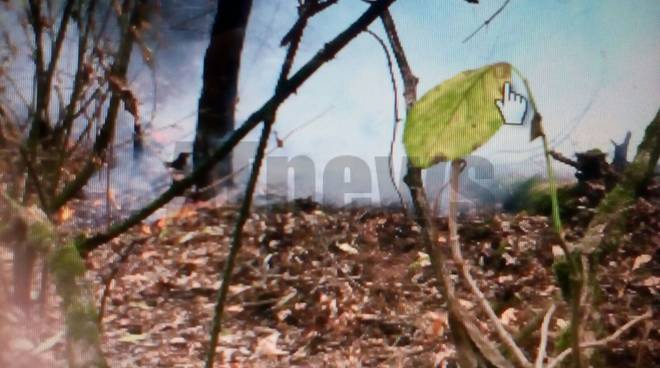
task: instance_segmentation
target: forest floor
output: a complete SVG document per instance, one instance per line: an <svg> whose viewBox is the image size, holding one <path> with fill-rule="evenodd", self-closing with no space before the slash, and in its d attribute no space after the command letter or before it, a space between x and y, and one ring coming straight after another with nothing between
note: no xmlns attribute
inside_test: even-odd
<svg viewBox="0 0 660 368"><path fill-rule="evenodd" d="M443 367L452 361L454 351L449 338L445 305L435 286L429 261L417 241L420 229L400 211L370 208L330 209L304 200L283 206L255 209L247 224L244 245L237 260L218 350L218 367L363 366ZM103 315L103 346L112 367L202 367L220 274L225 262L237 208L198 205L133 230L94 252L88 260L89 276L99 300L109 284ZM540 318L553 300L559 305L550 327L550 351L556 354L561 349L568 316L551 267L559 249L547 217L524 214L464 217L459 220L463 255L471 261L474 276L505 325L533 357L536 351ZM639 324L596 353L597 367L648 367L660 365L660 296L660 198L639 199L628 217L628 232L619 247L603 257L597 268L600 286L590 325L593 331L586 337L597 338L610 334L632 318L652 309L654 317ZM11 343L3 354L7 362L18 363L20 352L46 353L62 351L61 325L53 309L47 329L32 335L14 319L4 316L0 331ZM458 291L463 307L479 316L483 331L492 331L483 313L462 284ZM441 232L438 245L447 249L446 220L436 219ZM568 238L580 236L582 229L578 223L568 228ZM128 256L119 263L121 253Z"/></svg>

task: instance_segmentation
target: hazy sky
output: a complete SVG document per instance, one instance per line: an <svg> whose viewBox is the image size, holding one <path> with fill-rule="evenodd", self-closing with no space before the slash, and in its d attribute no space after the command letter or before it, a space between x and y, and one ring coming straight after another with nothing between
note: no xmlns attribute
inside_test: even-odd
<svg viewBox="0 0 660 368"><path fill-rule="evenodd" d="M484 0L477 6L461 0L398 0L391 9L413 71L419 78L419 96L439 83L464 70L499 61L506 61L515 65L529 80L553 146L566 154L595 147L611 152L610 139L621 140L627 130L632 130L631 154L641 138L642 130L659 110L660 94L660 1L654 0L513 0L497 18L467 43L461 42L500 6L505 0ZM319 175L326 161L338 155L356 155L374 167L374 156L387 156L393 121L391 84L382 49L370 35L362 34L314 76L281 108L275 129L282 135L317 117L313 124L293 135L276 154L291 156L306 155L314 160ZM240 79L240 101L237 113L239 123L271 95L284 52L277 44L296 17L293 1L256 0L249 26ZM207 40L201 39L163 51L180 55L174 94L159 112L157 123L166 124L195 110L200 88L201 63ZM475 153L527 176L543 167L539 141L528 142L528 128L505 127L488 143ZM298 66L307 61L322 45L359 16L366 4L358 0L341 0L338 5L312 20L298 56ZM190 140L195 121L194 115L188 119L183 134ZM380 21L369 28L384 36ZM404 153L398 135L397 154Z"/></svg>

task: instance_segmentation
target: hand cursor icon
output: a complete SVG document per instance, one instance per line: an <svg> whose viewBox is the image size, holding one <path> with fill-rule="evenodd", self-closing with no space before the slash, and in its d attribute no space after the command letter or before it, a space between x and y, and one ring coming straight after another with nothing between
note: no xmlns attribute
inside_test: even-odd
<svg viewBox="0 0 660 368"><path fill-rule="evenodd" d="M523 96L514 92L511 87L509 82L504 82L504 90L502 100L496 100L495 103L504 119L504 124L515 125L522 125L527 111L527 99Z"/></svg>

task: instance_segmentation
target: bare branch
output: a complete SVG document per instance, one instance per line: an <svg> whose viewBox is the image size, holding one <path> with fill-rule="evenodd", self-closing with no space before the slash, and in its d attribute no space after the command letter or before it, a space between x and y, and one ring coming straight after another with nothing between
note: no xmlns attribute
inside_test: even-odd
<svg viewBox="0 0 660 368"><path fill-rule="evenodd" d="M261 136L258 145L250 176L247 185L237 221L232 234L232 242L222 275L222 283L217 297L211 329L209 347L205 364L205 368L213 368L216 348L220 331L225 303L228 293L236 258L242 244L244 226L249 216L257 182L273 124L274 124L277 111L276 106L265 119ZM308 12L304 4L299 21L295 24L301 24L292 36L278 79L275 89L276 93L283 87L286 82L297 53L304 31L310 17L318 13ZM317 4L312 2L309 6Z"/></svg>
<svg viewBox="0 0 660 368"><path fill-rule="evenodd" d="M45 68L43 59L44 55L43 48L43 27L41 10L41 2L37 0L30 0L29 5L28 18L33 29L35 45L35 61L37 78L38 78L42 75Z"/></svg>
<svg viewBox="0 0 660 368"><path fill-rule="evenodd" d="M279 145L282 144L288 140L292 135L308 126L317 121L331 109L329 108L314 117L308 121L296 127L290 131L282 138L278 138L280 143L267 151L266 155L269 155L282 147ZM241 173L250 167L250 163L248 163L235 170L230 174L216 180L208 186L208 188L218 186L219 186L225 182L234 178ZM202 188L206 190L207 188Z"/></svg>
<svg viewBox="0 0 660 368"><path fill-rule="evenodd" d="M14 78L12 78L8 73L3 75L4 80L6 80L13 90L11 94L9 95L18 97L20 100L25 106L26 109L30 114L32 110L32 107L30 103L27 98L23 95L20 88L16 82ZM15 117L16 116L18 115L14 113Z"/></svg>
<svg viewBox="0 0 660 368"><path fill-rule="evenodd" d="M66 184L63 190L53 200L50 207L47 212L52 212L57 210L67 202L86 185L89 179L99 167L102 161L101 158L114 137L115 128L122 96L121 91L113 89L111 98L106 113L104 122L97 136L92 149L92 157L79 172L73 180ZM133 45L135 40L134 32L131 31L131 28L138 25L141 20L139 13L135 8L130 14L128 23L123 27L122 40L109 77L121 80L125 78L127 72Z"/></svg>
<svg viewBox="0 0 660 368"><path fill-rule="evenodd" d="M33 108L35 113L35 117L32 121L29 136L28 147L32 150L43 127L44 122L41 115L40 105L40 101L43 94L43 83L45 75L45 67L43 43L43 19L41 2L37 0L29 0L29 6L28 17L31 23L35 46L34 53L36 97L36 104Z"/></svg>
<svg viewBox="0 0 660 368"><path fill-rule="evenodd" d="M404 95L406 102L407 108L410 109L416 100L416 89L418 82L418 78L413 74L404 51L393 19L389 11L386 11L382 14L381 19L384 27L387 31L387 34L404 83Z"/></svg>
<svg viewBox="0 0 660 368"><path fill-rule="evenodd" d="M401 120L399 116L398 107L398 91L396 79L394 75L393 69L393 65L389 50L388 49L382 38L372 31L367 29L366 32L372 36L380 45L383 50L386 57L387 65L392 85L394 101L393 106L393 110L395 126Z"/></svg>
<svg viewBox="0 0 660 368"><path fill-rule="evenodd" d="M60 26L57 32L57 35L52 45L50 59L46 73L42 82L44 84L41 87L43 90L42 102L43 106L38 106L36 110L43 109L43 113L47 113L50 100L50 94L52 89L52 85L56 67L59 60L65 37L69 21L70 20L74 4L74 0L67 0L65 4L61 20Z"/></svg>
<svg viewBox="0 0 660 368"><path fill-rule="evenodd" d="M569 158L556 151L552 150L551 149L548 153L553 159L560 162L578 169L580 168L580 164L576 161Z"/></svg>
<svg viewBox="0 0 660 368"><path fill-rule="evenodd" d="M66 132L70 131L74 120L78 117L75 111L80 101L85 83L85 76L88 72L85 63L85 56L89 38L93 24L94 16L94 11L98 0L91 0L87 8L86 17L87 21L84 29L79 29L76 71L73 79L73 87L69 99L65 116L60 125L56 126L54 132L54 141L57 146L64 143L63 138ZM84 105L81 109L87 108Z"/></svg>
<svg viewBox="0 0 660 368"><path fill-rule="evenodd" d="M247 185L239 214L232 235L232 241L229 254L225 262L224 269L222 273L222 283L218 293L214 310L214 316L211 328L211 338L206 359L205 367L212 368L214 364L215 353L220 331L225 303L228 293L236 258L242 245L242 233L250 212L253 196L268 140L274 119L270 117L264 124L253 165L251 174Z"/></svg>
<svg viewBox="0 0 660 368"><path fill-rule="evenodd" d="M310 2L299 3L299 17L295 23L282 39L280 45L282 47L287 45L295 38L297 33L301 32L305 28L305 24L307 20L337 2L339 0L328 0L321 2L318 0L314 0Z"/></svg>
<svg viewBox="0 0 660 368"><path fill-rule="evenodd" d="M22 159L27 169L28 176L31 180L34 186L38 196L42 208L48 208L48 202L40 180L36 170L33 164L25 147L21 146L20 145L19 150Z"/></svg>
<svg viewBox="0 0 660 368"><path fill-rule="evenodd" d="M506 0L497 10L497 11L492 14L489 18L485 20L483 24L482 24L474 31L467 37L461 43L465 43L475 36L479 31L488 25L503 11L505 7L509 4L510 0Z"/></svg>

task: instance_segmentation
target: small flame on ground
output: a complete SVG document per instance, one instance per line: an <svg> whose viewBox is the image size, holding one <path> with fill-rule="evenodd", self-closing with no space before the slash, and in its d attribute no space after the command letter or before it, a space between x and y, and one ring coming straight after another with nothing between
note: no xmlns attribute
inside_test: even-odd
<svg viewBox="0 0 660 368"><path fill-rule="evenodd" d="M71 208L67 206L63 207L62 207L59 213L59 219L61 222L65 222L69 220L73 216L74 212L75 211Z"/></svg>

